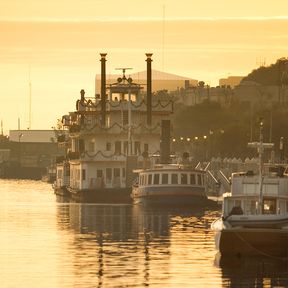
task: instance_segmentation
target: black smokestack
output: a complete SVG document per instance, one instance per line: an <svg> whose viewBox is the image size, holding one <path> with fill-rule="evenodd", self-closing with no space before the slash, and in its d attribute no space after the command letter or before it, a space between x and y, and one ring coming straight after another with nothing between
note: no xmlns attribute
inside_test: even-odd
<svg viewBox="0 0 288 288"><path fill-rule="evenodd" d="M107 53L100 53L101 58L100 62L101 60L101 125L104 126L105 126L106 120L106 57Z"/></svg>
<svg viewBox="0 0 288 288"><path fill-rule="evenodd" d="M146 53L147 60L146 58L147 66L147 125L151 126L152 120L152 73L151 64L153 60L151 58L153 54L151 53Z"/></svg>
<svg viewBox="0 0 288 288"><path fill-rule="evenodd" d="M164 164L170 163L170 130L171 132L170 125L170 120L162 120L161 123L161 132L160 151L160 161L163 165Z"/></svg>

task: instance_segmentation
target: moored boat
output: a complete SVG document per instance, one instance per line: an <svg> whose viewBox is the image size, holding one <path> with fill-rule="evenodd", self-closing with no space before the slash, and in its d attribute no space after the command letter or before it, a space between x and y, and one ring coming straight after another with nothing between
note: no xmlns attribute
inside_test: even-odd
<svg viewBox="0 0 288 288"><path fill-rule="evenodd" d="M262 132L263 126L261 122L260 127L260 142L249 143L249 146L257 148L259 152L259 160L258 171L249 171L241 173L233 173L231 177L231 191L224 194L223 198L222 217L214 221L211 226L212 229L215 233L215 240L216 248L224 255L259 254L273 256L288 256L288 175L286 172L286 168L283 164L279 165L271 163L263 164L263 156L264 148L273 148L273 143L263 143L263 136Z"/></svg>
<svg viewBox="0 0 288 288"><path fill-rule="evenodd" d="M152 54L147 53L147 93L142 93L142 85L135 83L132 78L125 75L127 68L121 68L123 75L114 83L106 85L106 54L101 52L101 94L94 97L86 97L83 88L80 92L81 97L76 103L76 111L63 116L60 125L62 131L66 131L64 139L67 151L65 160L57 165L57 176L55 188L55 194L64 189L58 189L63 181L63 167L65 161L69 165L69 179L65 187L72 199L83 202L112 203L123 203L132 202L130 196L135 175L132 170L152 166L150 155L159 154L161 138L161 132L165 126L170 131L170 115L173 111L173 104L172 100L154 101L151 88L152 80L151 60Z"/></svg>
<svg viewBox="0 0 288 288"><path fill-rule="evenodd" d="M140 202L158 204L185 204L189 205L202 203L208 200L206 193L205 171L203 170L197 169L188 165L178 164L157 164L154 168L137 170L138 176L138 181L134 183L131 196L135 202Z"/></svg>

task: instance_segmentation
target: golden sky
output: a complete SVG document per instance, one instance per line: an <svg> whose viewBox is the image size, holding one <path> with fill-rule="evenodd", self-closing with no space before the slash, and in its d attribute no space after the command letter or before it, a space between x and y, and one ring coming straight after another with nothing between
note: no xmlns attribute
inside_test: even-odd
<svg viewBox="0 0 288 288"><path fill-rule="evenodd" d="M32 85L32 129L48 129L55 125L57 118L74 109L81 89L85 89L87 96L93 97L95 75L100 73L99 52L107 52L107 73L115 73L115 67L133 67L133 72L143 71L146 67L145 52L153 52L153 68L203 81L213 86L218 84L218 79L232 75L246 75L263 61L267 64L274 63L278 58L287 56L288 38L288 0L264 1L202 0L156 1L149 0L143 1L85 0L81 1L71 0L2 0L0 4L0 73L1 101L6 105L1 105L0 116L6 132L10 129L17 129L20 117L22 130L28 127L29 111L29 74Z"/></svg>

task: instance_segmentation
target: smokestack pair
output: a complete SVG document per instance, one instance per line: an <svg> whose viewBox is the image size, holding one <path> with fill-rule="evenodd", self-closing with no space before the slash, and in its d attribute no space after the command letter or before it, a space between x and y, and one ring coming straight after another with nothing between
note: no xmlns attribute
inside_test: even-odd
<svg viewBox="0 0 288 288"><path fill-rule="evenodd" d="M146 53L147 71L147 125L151 127L152 121L152 68L151 70L152 62L152 53ZM106 57L107 53L102 53L100 54L101 58L101 108L101 125L105 127L106 119Z"/></svg>

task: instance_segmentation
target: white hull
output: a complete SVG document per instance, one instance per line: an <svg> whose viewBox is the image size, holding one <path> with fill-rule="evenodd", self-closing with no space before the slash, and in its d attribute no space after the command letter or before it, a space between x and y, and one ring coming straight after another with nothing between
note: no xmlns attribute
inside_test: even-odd
<svg viewBox="0 0 288 288"><path fill-rule="evenodd" d="M223 255L259 255L283 257L288 257L288 237L287 216L279 217L279 219L274 221L274 226L271 221L264 226L264 222L260 225L254 222L248 225L247 221L245 227L237 225L232 226L230 222L225 221L223 222L221 218L216 220L212 223L211 227L215 234L215 245L217 250ZM283 219L282 225L279 225L280 221L281 217Z"/></svg>

